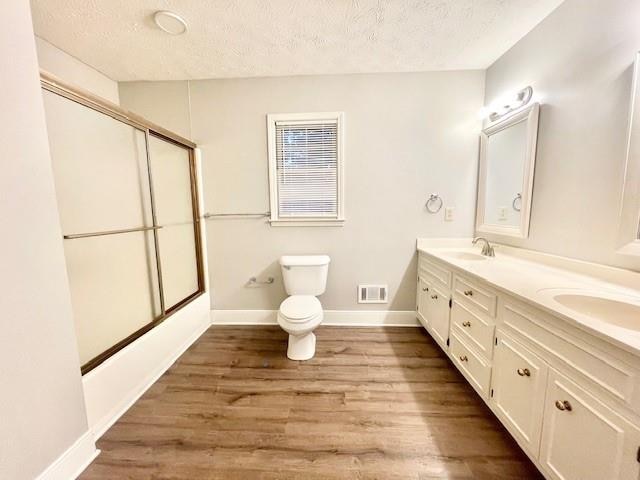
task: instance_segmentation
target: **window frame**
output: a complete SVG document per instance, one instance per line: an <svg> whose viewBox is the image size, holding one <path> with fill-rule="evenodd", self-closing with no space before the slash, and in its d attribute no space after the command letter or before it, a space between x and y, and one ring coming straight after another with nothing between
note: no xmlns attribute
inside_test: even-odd
<svg viewBox="0 0 640 480"><path fill-rule="evenodd" d="M268 156L269 180L270 212L270 225L275 226L342 226L345 221L345 195L344 188L345 182L344 165L345 161L344 148L344 112L314 112L310 113L299 113L267 114ZM337 199L337 217L280 217L279 212L276 146L276 122L306 123L320 121L337 121Z"/></svg>

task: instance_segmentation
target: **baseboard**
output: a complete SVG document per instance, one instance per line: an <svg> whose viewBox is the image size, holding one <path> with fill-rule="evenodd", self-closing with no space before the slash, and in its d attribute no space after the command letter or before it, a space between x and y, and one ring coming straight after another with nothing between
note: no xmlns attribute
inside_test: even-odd
<svg viewBox="0 0 640 480"><path fill-rule="evenodd" d="M414 311L393 311L371 310L325 310L322 324L328 326L391 326L414 327L419 325ZM277 310L211 310L212 325L277 325Z"/></svg>
<svg viewBox="0 0 640 480"><path fill-rule="evenodd" d="M37 478L37 480L63 480L76 479L98 455L101 451L96 449L93 436L91 431L87 431L56 460L43 472Z"/></svg>
<svg viewBox="0 0 640 480"><path fill-rule="evenodd" d="M89 428L96 440L121 417L140 397L211 325L209 296L205 294L196 299L139 339L129 345L83 377L83 383Z"/></svg>

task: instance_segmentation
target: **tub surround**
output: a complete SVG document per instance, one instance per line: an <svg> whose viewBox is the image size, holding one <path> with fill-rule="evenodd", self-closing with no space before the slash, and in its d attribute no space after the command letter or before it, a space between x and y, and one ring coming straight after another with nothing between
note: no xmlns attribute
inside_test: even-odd
<svg viewBox="0 0 640 480"><path fill-rule="evenodd" d="M637 332L593 319L562 305L552 298L554 294L567 292L601 294L615 298L627 298L633 303L640 305L640 273L621 269L493 243L496 257L484 257L480 260L475 259L475 255L480 255L481 245L472 247L471 239L458 239L417 239L417 250L467 275L481 280L493 288L515 297L598 337L636 355L640 355L640 317ZM468 258L458 253L471 254Z"/></svg>

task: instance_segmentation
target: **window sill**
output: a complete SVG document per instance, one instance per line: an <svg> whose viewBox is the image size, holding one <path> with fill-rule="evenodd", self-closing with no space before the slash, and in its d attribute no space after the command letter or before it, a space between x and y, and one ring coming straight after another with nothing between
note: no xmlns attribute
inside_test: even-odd
<svg viewBox="0 0 640 480"><path fill-rule="evenodd" d="M271 226L286 227L340 227L344 225L345 219L329 219L325 220L319 219L315 219L305 220L299 219L291 220L279 219L277 220L270 220Z"/></svg>

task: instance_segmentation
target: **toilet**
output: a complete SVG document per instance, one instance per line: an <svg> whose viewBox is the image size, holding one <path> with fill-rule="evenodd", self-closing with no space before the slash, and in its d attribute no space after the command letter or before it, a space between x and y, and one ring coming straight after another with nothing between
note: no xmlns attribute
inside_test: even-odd
<svg viewBox="0 0 640 480"><path fill-rule="evenodd" d="M280 262L285 289L290 296L281 303L277 319L281 328L289 334L287 357L293 360L307 360L312 358L315 353L316 336L312 332L321 324L323 317L322 303L315 297L325 292L330 257L326 255L314 255L312 256L281 256Z"/></svg>

